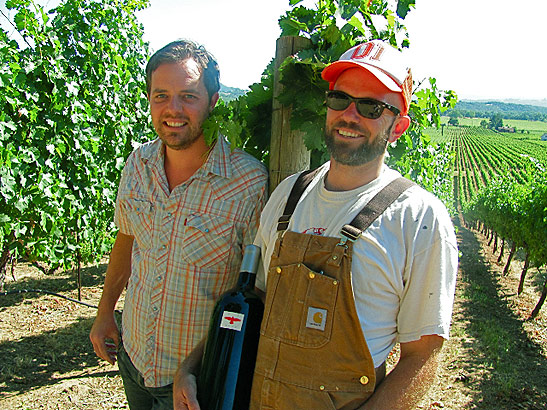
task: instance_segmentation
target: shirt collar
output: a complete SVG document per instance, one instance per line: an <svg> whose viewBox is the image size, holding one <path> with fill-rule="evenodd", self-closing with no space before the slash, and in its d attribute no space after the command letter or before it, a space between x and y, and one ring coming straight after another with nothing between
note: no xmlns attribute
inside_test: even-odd
<svg viewBox="0 0 547 410"><path fill-rule="evenodd" d="M217 141L211 151L207 160L202 167L203 171L227 178L232 178L232 165L230 159L231 149L223 135L219 134Z"/></svg>
<svg viewBox="0 0 547 410"><path fill-rule="evenodd" d="M210 152L206 161L197 173L201 172L210 173L227 178L232 178L232 167L230 159L231 149L223 135L219 134L218 138ZM163 145L160 139L158 137L157 139L144 145L142 150L141 161L149 166L154 165L162 169L164 158Z"/></svg>

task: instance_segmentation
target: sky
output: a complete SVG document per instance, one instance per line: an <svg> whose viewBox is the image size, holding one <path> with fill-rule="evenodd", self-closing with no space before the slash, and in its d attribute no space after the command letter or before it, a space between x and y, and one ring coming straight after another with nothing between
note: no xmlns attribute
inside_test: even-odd
<svg viewBox="0 0 547 410"><path fill-rule="evenodd" d="M545 52L547 36L547 0L523 0L519 2L512 0L416 0L416 8L410 12L405 20L411 43L408 54L416 81L436 77L439 88L455 90L460 99L547 99L547 83L545 79L547 59ZM261 73L275 54L275 42L280 33L277 20L289 7L289 0L151 0L151 7L139 13L139 19L144 25L146 39L155 51L176 38L190 38L202 44L213 53L219 62L221 73L221 81L224 85L246 89L248 85L260 80ZM314 0L306 0L304 4L312 7Z"/></svg>
<svg viewBox="0 0 547 410"><path fill-rule="evenodd" d="M547 105L547 56L545 52L547 36L547 0L457 0L416 0L416 8L412 10L404 21L410 35L410 47L405 53L413 70L413 77L417 83L430 77L436 78L439 89L455 91L460 99L497 99L544 100ZM154 51L171 41L181 38L188 38L204 45L218 60L221 72L221 81L224 85L245 89L251 84L260 80L261 74L275 54L275 43L280 33L278 19L290 8L288 0L151 0L151 6L137 14L144 27L145 37ZM305 0L303 4L313 8L316 0ZM42 0L50 5L59 0ZM5 0L0 0L0 7L4 10ZM5 19L0 15L0 24Z"/></svg>

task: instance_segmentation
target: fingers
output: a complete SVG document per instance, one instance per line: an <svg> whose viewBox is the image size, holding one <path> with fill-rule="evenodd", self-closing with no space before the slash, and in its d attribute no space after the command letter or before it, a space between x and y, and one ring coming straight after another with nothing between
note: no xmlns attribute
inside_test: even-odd
<svg viewBox="0 0 547 410"><path fill-rule="evenodd" d="M106 339L104 343L106 352L108 358L106 359L109 363L113 364L115 363L117 358L118 344L113 341L114 340Z"/></svg>
<svg viewBox="0 0 547 410"><path fill-rule="evenodd" d="M119 342L119 331L114 321L103 321L97 318L93 325L89 336L93 346L96 355L102 359L113 365L116 361L118 344Z"/></svg>
<svg viewBox="0 0 547 410"><path fill-rule="evenodd" d="M174 410L201 410L197 399L197 388L196 379L194 375L187 373L182 374L179 372L175 377L175 381L173 389L173 394Z"/></svg>
<svg viewBox="0 0 547 410"><path fill-rule="evenodd" d="M117 345L110 339L101 339L103 340L96 341L92 340L92 342L95 354L100 358L112 364L116 363L117 353Z"/></svg>

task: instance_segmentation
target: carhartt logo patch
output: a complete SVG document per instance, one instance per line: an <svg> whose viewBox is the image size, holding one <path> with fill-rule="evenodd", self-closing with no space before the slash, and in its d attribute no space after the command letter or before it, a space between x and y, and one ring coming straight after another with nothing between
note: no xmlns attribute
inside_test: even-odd
<svg viewBox="0 0 547 410"><path fill-rule="evenodd" d="M307 318L306 327L318 330L324 331L325 327L327 314L327 310L312 307L308 307L308 313Z"/></svg>
<svg viewBox="0 0 547 410"><path fill-rule="evenodd" d="M244 320L244 314L237 313L233 312L225 311L224 310L220 325L221 328L232 329L232 330L241 331Z"/></svg>

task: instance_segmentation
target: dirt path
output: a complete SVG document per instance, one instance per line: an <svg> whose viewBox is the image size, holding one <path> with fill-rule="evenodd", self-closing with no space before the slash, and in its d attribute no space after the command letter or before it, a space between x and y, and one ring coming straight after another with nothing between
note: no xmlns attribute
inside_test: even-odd
<svg viewBox="0 0 547 410"><path fill-rule="evenodd" d="M451 339L445 344L443 364L437 381L422 404L421 409L482 409L489 410L512 409L547 409L547 307L534 322L526 320L539 298L531 283L534 275L530 272L523 295L515 296L522 262L516 259L508 276L502 277L503 264L499 264L481 234L460 227L458 234L461 257ZM88 333L95 313L95 309L49 295L37 294L0 296L0 409L59 409L127 409L117 367L99 361L95 356L88 340ZM22 264L17 267L15 274L16 281L8 274L7 290L37 288L53 291L75 298L75 279L69 275L45 276L35 269ZM83 270L83 300L96 306L100 294L105 265Z"/></svg>
<svg viewBox="0 0 547 410"><path fill-rule="evenodd" d="M490 410L513 409L547 409L547 315L544 308L536 320L532 321L527 320L540 296L531 283L533 276L530 272L524 292L520 297L516 295L523 262L518 260L513 261L508 276L501 275L505 264L497 262L498 255L494 255L483 234L458 226L458 241L461 254L451 338L444 346L444 361L437 383L431 391L422 408L427 409L481 409Z"/></svg>

